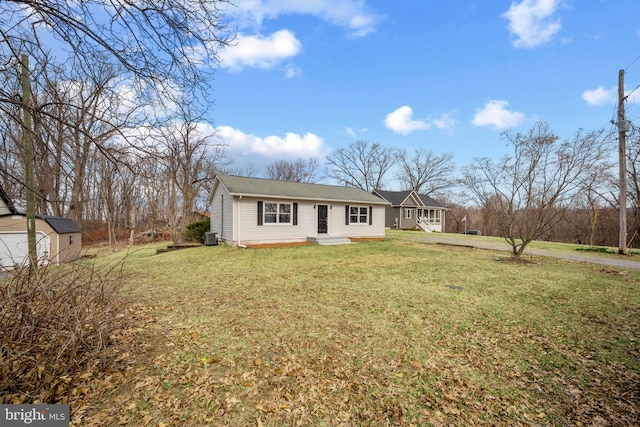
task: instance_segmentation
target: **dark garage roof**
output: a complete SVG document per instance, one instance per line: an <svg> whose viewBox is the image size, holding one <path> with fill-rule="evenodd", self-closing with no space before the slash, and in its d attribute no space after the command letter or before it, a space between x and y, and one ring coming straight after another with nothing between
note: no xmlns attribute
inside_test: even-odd
<svg viewBox="0 0 640 427"><path fill-rule="evenodd" d="M58 234L73 233L77 233L81 231L76 223L72 219L53 216L45 215L36 215L36 218L42 219L46 221Z"/></svg>
<svg viewBox="0 0 640 427"><path fill-rule="evenodd" d="M71 219L48 215L35 214L35 218L43 220L58 234L73 233L80 233L81 231L77 224ZM21 216L26 217L26 214L18 212L17 213L1 215L0 217L16 216Z"/></svg>

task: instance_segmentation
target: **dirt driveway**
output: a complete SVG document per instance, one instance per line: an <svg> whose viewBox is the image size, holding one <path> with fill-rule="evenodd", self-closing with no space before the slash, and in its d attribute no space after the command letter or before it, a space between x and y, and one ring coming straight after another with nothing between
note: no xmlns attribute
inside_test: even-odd
<svg viewBox="0 0 640 427"><path fill-rule="evenodd" d="M623 259L616 255L611 255L611 258L585 254L555 251L532 248L526 248L524 253L525 255L549 257L569 260L574 261L605 265L613 267L636 269L640 269L640 261L637 256L629 259ZM485 242L474 238L475 236L448 237L434 233L425 233L425 236L414 240L418 240L436 244L471 247L478 249L482 249L511 252L511 248L506 242L502 243Z"/></svg>

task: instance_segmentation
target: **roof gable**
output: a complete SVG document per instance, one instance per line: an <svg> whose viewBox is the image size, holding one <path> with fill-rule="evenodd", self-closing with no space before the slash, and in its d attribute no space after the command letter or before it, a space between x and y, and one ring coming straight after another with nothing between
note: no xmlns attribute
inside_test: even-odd
<svg viewBox="0 0 640 427"><path fill-rule="evenodd" d="M296 182L234 176L230 175L217 175L213 190L214 192L219 182L234 196L244 196L306 200L318 200L353 203L388 204L382 198L358 188Z"/></svg>
<svg viewBox="0 0 640 427"><path fill-rule="evenodd" d="M376 190L373 192L386 200L390 202L393 207L412 206L421 206L439 208L445 209L445 207L427 195L420 195L413 190L401 191L394 191Z"/></svg>
<svg viewBox="0 0 640 427"><path fill-rule="evenodd" d="M0 184L0 213L6 213L15 214L18 212L17 211L14 205Z"/></svg>
<svg viewBox="0 0 640 427"><path fill-rule="evenodd" d="M391 203L391 205L395 207L399 206L403 206L404 202L410 195L413 191L394 191L374 190L374 192L384 199Z"/></svg>

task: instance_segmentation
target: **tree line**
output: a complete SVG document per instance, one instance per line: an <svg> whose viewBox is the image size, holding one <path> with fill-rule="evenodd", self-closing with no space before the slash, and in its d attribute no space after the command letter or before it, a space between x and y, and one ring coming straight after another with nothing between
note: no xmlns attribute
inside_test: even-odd
<svg viewBox="0 0 640 427"><path fill-rule="evenodd" d="M433 197L448 207L446 228L447 232L462 232L466 227L480 229L483 234L503 237L511 245L513 257L519 257L532 240L544 240L606 246L618 246L620 183L616 171L617 135L604 129L592 131L579 130L565 140L555 134L548 123L538 122L524 133L504 132L501 136L508 149L506 154L498 160L487 157L474 159L471 164L456 170L452 154L436 155L431 151L419 148L410 154L403 150L357 141L347 148L338 150L327 158L330 178L345 185L360 187L368 191L374 188L384 188L390 170L395 169L395 179L404 190L410 189ZM627 167L627 247L640 247L640 129L633 127L628 136L626 149Z"/></svg>

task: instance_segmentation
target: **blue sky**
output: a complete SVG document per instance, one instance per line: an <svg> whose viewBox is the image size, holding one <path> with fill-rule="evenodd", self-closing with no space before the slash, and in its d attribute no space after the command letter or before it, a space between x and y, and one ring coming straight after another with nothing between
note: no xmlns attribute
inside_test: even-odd
<svg viewBox="0 0 640 427"><path fill-rule="evenodd" d="M235 0L236 7L226 11L229 21L238 31L237 45L221 52L222 64L213 81L215 105L209 112L220 138L224 141L235 168L250 162L260 169L274 161L315 156L323 160L326 155L359 139L412 151L419 147L439 153L452 153L457 166L469 164L474 157L501 157L507 148L499 136L503 130L524 131L537 121L546 121L559 136L568 137L581 128L592 130L610 127L616 111L618 69L626 69L626 90L631 93L640 82L640 2L638 0L591 0L455 1L407 0L403 1L361 0ZM628 118L640 124L640 89L632 93L626 105Z"/></svg>

